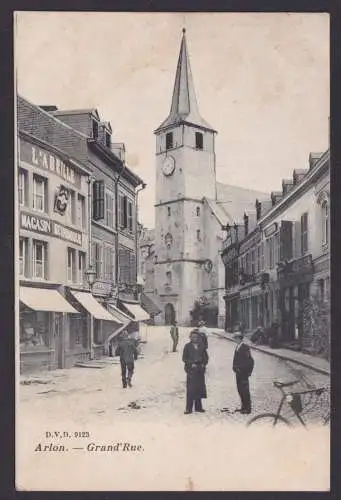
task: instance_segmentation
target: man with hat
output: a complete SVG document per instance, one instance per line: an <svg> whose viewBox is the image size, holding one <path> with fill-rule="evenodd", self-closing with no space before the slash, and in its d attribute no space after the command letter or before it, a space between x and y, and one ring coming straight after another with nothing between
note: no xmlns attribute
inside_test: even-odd
<svg viewBox="0 0 341 500"><path fill-rule="evenodd" d="M193 410L193 403L196 412L206 412L203 408L201 399L207 397L205 381L205 371L208 360L208 354L202 343L197 329L191 331L190 336L190 341L185 345L182 358L184 363L184 367L187 374L186 395L186 407L185 414L190 414Z"/></svg>
<svg viewBox="0 0 341 500"><path fill-rule="evenodd" d="M251 400L249 386L249 378L253 370L254 365L254 361L251 355L249 346L243 342L244 338L243 332L237 332L234 337L237 342L237 345L234 353L233 364L233 370L236 375L236 380L237 388L241 401L241 408L235 411L239 411L243 414L251 414Z"/></svg>

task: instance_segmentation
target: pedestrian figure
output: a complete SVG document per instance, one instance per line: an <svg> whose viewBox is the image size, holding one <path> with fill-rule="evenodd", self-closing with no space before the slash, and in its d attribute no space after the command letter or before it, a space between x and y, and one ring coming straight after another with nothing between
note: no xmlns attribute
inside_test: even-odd
<svg viewBox="0 0 341 500"><path fill-rule="evenodd" d="M131 337L133 336L125 331L122 335L122 339L120 341L116 350L115 354L120 356L121 371L123 388L126 388L127 386L132 387L132 378L134 370L134 362L137 358L138 354L136 345L136 341Z"/></svg>
<svg viewBox="0 0 341 500"><path fill-rule="evenodd" d="M237 346L235 350L233 361L233 370L236 375L236 380L237 388L241 401L241 408L236 410L241 412L243 414L251 414L251 400L249 386L249 378L252 373L254 365L254 361L251 355L250 348L243 341L244 337L242 333L239 332L234 336L237 341Z"/></svg>
<svg viewBox="0 0 341 500"><path fill-rule="evenodd" d="M200 335L197 329L191 332L190 337L190 341L185 345L182 358L184 363L184 367L187 374L186 395L186 407L185 414L190 414L193 410L193 403L196 412L206 412L203 408L201 399L207 397L205 381L205 369L208 362L208 355L200 339Z"/></svg>
<svg viewBox="0 0 341 500"><path fill-rule="evenodd" d="M173 344L172 351L172 352L176 352L179 339L179 328L178 328L176 320L174 320L171 326L170 332Z"/></svg>
<svg viewBox="0 0 341 500"><path fill-rule="evenodd" d="M203 345L206 350L208 349L208 341L207 337L208 333L208 330L206 326L206 322L202 320L198 322L198 330L200 337L200 339Z"/></svg>

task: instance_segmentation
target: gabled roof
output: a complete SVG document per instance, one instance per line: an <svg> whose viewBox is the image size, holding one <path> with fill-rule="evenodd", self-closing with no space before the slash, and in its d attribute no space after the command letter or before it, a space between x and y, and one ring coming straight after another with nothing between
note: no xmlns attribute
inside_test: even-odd
<svg viewBox="0 0 341 500"><path fill-rule="evenodd" d="M255 207L256 199L260 200L269 199L269 194L253 190L221 183L217 182L217 200L205 199L212 212L218 221L222 226L226 226L228 224L243 223L243 218L245 211L254 211Z"/></svg>
<svg viewBox="0 0 341 500"><path fill-rule="evenodd" d="M213 131L215 130L200 116L194 87L187 47L185 32L183 28L183 33L176 73L170 112L166 120L162 122L155 132L161 129L180 123L189 123Z"/></svg>

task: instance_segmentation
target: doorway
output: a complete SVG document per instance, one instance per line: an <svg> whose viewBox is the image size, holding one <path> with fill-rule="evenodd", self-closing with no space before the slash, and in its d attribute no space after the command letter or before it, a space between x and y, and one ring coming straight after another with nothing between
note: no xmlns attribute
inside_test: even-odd
<svg viewBox="0 0 341 500"><path fill-rule="evenodd" d="M173 304L169 303L168 302L165 306L165 325L171 325L175 320L176 316L175 314L175 310Z"/></svg>

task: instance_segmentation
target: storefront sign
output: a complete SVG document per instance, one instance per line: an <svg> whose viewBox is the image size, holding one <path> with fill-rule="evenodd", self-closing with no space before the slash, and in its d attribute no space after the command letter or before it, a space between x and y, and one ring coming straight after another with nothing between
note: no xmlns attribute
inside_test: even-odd
<svg viewBox="0 0 341 500"><path fill-rule="evenodd" d="M97 281L93 284L92 289L92 291L93 295L100 296L107 296L111 295L112 289L112 284L107 282Z"/></svg>
<svg viewBox="0 0 341 500"><path fill-rule="evenodd" d="M284 281L292 278L299 282L304 278L312 276L313 272L313 268L312 259L310 254L307 255L293 261L287 263L278 268L277 276L279 280Z"/></svg>
<svg viewBox="0 0 341 500"><path fill-rule="evenodd" d="M80 188L80 176L73 167L65 163L62 159L51 152L40 148L25 141L21 141L20 148L20 159L43 170L56 174L64 180Z"/></svg>
<svg viewBox="0 0 341 500"><path fill-rule="evenodd" d="M276 222L272 224L264 230L264 236L267 237L271 236L273 234L277 231L277 224Z"/></svg>
<svg viewBox="0 0 341 500"><path fill-rule="evenodd" d="M82 233L73 229L64 226L60 224L45 218L38 216L34 216L21 211L20 216L20 228L31 231L45 234L65 240L71 242L80 246L82 246Z"/></svg>

